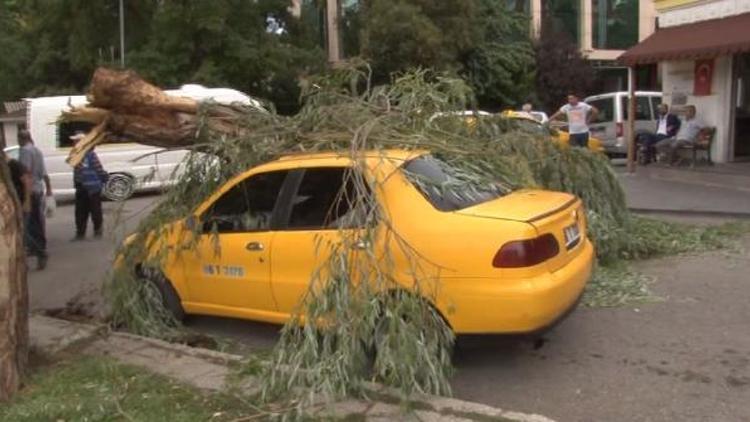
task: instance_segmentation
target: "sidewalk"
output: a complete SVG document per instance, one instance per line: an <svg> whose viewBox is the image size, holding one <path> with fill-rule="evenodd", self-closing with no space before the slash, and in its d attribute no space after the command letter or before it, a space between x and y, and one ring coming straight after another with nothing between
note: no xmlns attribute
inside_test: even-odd
<svg viewBox="0 0 750 422"><path fill-rule="evenodd" d="M30 343L34 350L46 355L53 355L75 344L84 355L111 357L125 364L141 367L203 390L216 391L239 387L246 394L251 395L258 390L260 383L256 376L244 376L238 385L235 373L244 360L241 356L185 346L119 332L107 332L106 327L73 322L36 315L30 317ZM410 410L404 410L397 398L383 386L372 384L371 395L378 401L369 401L350 399L336 403L331 406L323 406L312 414L312 418L326 420L411 421L506 421L529 422L555 422L545 416L508 411L480 404L454 399L431 396L415 397Z"/></svg>
<svg viewBox="0 0 750 422"><path fill-rule="evenodd" d="M628 174L624 168L617 166L616 171L625 190L628 207L633 211L644 213L673 213L707 215L741 218L750 218L750 165L743 164L730 166L717 165L713 167L693 169L687 168L674 168L658 166L639 166L634 174Z"/></svg>

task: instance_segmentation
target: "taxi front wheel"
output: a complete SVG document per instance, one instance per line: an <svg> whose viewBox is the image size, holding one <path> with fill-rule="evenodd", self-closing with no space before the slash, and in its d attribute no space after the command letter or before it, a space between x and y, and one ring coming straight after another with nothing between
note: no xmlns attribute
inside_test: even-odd
<svg viewBox="0 0 750 422"><path fill-rule="evenodd" d="M153 269L143 269L141 274L145 281L149 282L156 287L160 294L162 303L164 306L177 321L182 322L185 318L185 312L181 304L181 299L169 280L161 273L163 272Z"/></svg>

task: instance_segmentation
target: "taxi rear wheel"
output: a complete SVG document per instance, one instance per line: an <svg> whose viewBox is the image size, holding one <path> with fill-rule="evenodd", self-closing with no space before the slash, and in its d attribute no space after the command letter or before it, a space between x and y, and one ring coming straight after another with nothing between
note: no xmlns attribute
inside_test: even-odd
<svg viewBox="0 0 750 422"><path fill-rule="evenodd" d="M365 370L370 374L374 374L376 361L380 349L386 345L387 327L388 323L381 310L372 335L372 343L365 346L366 361ZM441 313L430 304L423 300L422 304L435 320L437 323L444 325L439 329L451 330L450 326ZM402 291L391 292L392 297L386 300L398 300L398 295L407 295L412 296L411 293ZM407 323L410 319L408 315L395 316ZM452 347L448 350L449 356L453 356L456 347Z"/></svg>
<svg viewBox="0 0 750 422"><path fill-rule="evenodd" d="M181 304L181 299L169 280L161 273L163 272L153 269L143 269L139 271L144 280L151 283L160 293L162 303L164 306L177 321L182 322L185 318L186 314Z"/></svg>

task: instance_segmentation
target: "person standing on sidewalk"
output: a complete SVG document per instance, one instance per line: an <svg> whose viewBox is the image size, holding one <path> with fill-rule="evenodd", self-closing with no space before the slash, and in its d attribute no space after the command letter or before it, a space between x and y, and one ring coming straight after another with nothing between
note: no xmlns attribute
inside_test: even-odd
<svg viewBox="0 0 750 422"><path fill-rule="evenodd" d="M89 216L91 217L95 238L101 238L103 220L101 202L101 191L108 178L108 174L103 168L96 154L93 149L86 153L85 157L74 169L75 203L75 237L71 240L76 241L85 239L86 232ZM75 144L85 137L84 133L80 131L69 137Z"/></svg>
<svg viewBox="0 0 750 422"><path fill-rule="evenodd" d="M18 132L18 140L20 148L19 153L19 161L30 173L32 180L29 211L25 213L25 231L29 255L37 257L37 269L41 270L45 268L48 260L44 206L45 202L45 191L47 196L52 196L50 180L47 174L43 154L34 144L29 132L25 129Z"/></svg>
<svg viewBox="0 0 750 422"><path fill-rule="evenodd" d="M591 106L584 102L579 101L579 97L575 94L568 94L568 103L562 107L549 118L550 122L564 113L567 117L570 139L570 145L584 148L588 148L589 134L589 130L588 123L597 117L598 111L595 107Z"/></svg>

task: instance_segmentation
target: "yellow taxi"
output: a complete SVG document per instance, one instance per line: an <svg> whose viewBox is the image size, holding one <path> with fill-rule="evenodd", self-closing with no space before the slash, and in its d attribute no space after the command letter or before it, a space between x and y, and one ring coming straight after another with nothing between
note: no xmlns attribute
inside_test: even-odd
<svg viewBox="0 0 750 422"><path fill-rule="evenodd" d="M343 237L356 238L365 233L361 210L352 210L351 201L341 199L353 192L353 177L366 181L368 200L360 203L377 204L380 225L367 231L371 237L350 244L352 249L370 249L377 255L390 254L388 273L396 279L392 288L423 295L456 334L525 333L545 329L573 309L591 275L594 249L586 234L585 212L580 200L571 194L538 190L510 190L498 185L481 186L464 181L455 168L425 151L389 150L365 154L357 160L335 153L288 156L251 169L230 180L198 207L190 217L172 223L152 248L168 251L156 268L139 268L139 273L161 286L166 305L178 318L186 314L214 315L285 324L302 303L315 271L321 267L331 249L319 246L341 244ZM408 244L420 261L420 291L414 291L414 265L403 246Z"/></svg>
<svg viewBox="0 0 750 422"><path fill-rule="evenodd" d="M556 129L550 128L534 118L528 113L521 111L506 110L501 113L501 116L511 119L515 119L523 126L520 128L528 130L534 133L539 133L550 136L558 143L563 146L569 146L569 135L567 132ZM604 148L600 139L593 137L589 137L588 149L592 151L604 153Z"/></svg>

